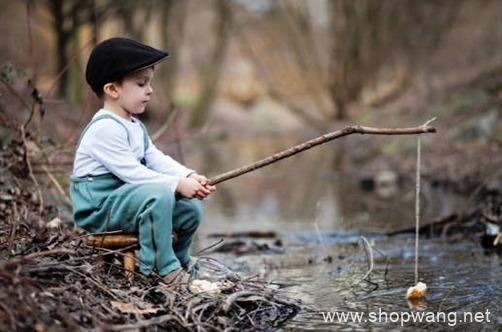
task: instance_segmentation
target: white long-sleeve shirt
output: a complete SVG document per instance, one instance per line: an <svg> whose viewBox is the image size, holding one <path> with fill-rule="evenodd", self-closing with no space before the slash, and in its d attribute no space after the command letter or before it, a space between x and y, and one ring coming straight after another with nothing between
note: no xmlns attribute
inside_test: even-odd
<svg viewBox="0 0 502 332"><path fill-rule="evenodd" d="M194 171L184 166L169 156L158 150L148 136L148 149L144 150L145 133L140 122L136 119L126 120L105 109L101 109L94 115L93 119L106 114L111 116L115 119L104 118L92 123L84 134L76 151L73 168L73 176L81 177L91 175L99 175L111 173L127 183L165 182L174 192L178 184L179 178L187 176ZM146 162L146 166L140 163L143 157ZM114 120L117 119L120 123Z"/></svg>

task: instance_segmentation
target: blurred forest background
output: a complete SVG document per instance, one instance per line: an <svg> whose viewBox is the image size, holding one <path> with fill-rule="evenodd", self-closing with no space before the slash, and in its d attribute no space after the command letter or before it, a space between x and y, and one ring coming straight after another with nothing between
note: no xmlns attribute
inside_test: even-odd
<svg viewBox="0 0 502 332"><path fill-rule="evenodd" d="M500 122L502 87L502 29L499 22L502 2L497 0L168 0L65 0L13 1L0 0L0 22L4 36L0 41L1 82L0 87L0 143L5 151L22 137L33 164L32 172L40 181L45 202L54 202L68 220L67 187L74 147L80 131L101 104L85 83L83 71L90 51L97 42L113 36L126 36L169 51L171 57L156 68L155 97L143 119L158 147L208 177L246 164L313 137L353 124L388 127L414 127L436 116L437 134L424 136L424 204L428 204L428 217L446 215L457 207L442 194L446 189L467 196L481 185L500 190L499 158L502 129ZM219 186L216 194L206 202L210 215L256 222L263 219L313 220L331 228L343 221L343 227L386 229L404 223L412 224L416 137L351 136L317 148ZM5 159L2 165L2 179L13 164ZM378 191L380 181L387 183Z"/></svg>

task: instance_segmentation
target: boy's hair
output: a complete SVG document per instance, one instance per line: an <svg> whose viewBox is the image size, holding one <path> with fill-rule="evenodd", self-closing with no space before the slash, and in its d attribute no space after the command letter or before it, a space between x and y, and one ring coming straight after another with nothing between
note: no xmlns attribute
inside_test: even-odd
<svg viewBox="0 0 502 332"><path fill-rule="evenodd" d="M85 76L87 82L95 93L100 97L103 95L103 88L105 84L113 82L121 81L127 74L150 67L163 60L170 55L168 53L130 39L121 37L114 37L106 40L98 44L91 53L86 68Z"/></svg>

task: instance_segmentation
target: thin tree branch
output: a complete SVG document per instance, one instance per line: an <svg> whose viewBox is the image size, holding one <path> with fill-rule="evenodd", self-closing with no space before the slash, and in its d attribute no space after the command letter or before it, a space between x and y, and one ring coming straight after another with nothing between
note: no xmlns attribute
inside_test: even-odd
<svg viewBox="0 0 502 332"><path fill-rule="evenodd" d="M162 125L155 133L151 135L151 139L154 143L161 135L163 135L168 128L172 125L176 117L179 113L179 109L176 109L172 103L169 108L170 114L166 120Z"/></svg>
<svg viewBox="0 0 502 332"><path fill-rule="evenodd" d="M223 182L271 164L314 147L344 136L357 133L361 134L384 135L408 135L430 133L434 133L437 131L434 127L425 125L420 127L398 128L382 128L368 127L357 125L348 126L336 131L318 137L292 147L277 153L246 166L241 167L236 169L213 177L209 179L209 184L214 185Z"/></svg>

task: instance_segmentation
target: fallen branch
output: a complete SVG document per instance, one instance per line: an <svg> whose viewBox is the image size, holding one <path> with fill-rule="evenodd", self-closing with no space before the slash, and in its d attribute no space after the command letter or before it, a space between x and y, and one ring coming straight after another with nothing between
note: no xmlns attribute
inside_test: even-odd
<svg viewBox="0 0 502 332"><path fill-rule="evenodd" d="M57 248L59 249L54 249L45 251L37 252L16 258L13 258L7 261L7 264L11 265L15 265L24 264L30 261L33 261L38 259L41 257L52 255L71 255L75 254L75 250L67 249L63 248L61 249Z"/></svg>
<svg viewBox="0 0 502 332"><path fill-rule="evenodd" d="M455 224L459 222L460 216L454 213L447 216L434 219L427 223L421 225L419 231L421 235L426 235L430 237L435 236L435 231L442 231L446 227L451 224ZM407 233L413 233L416 229L415 225L412 227L408 227L401 229L391 231L386 233L387 236L394 236Z"/></svg>
<svg viewBox="0 0 502 332"><path fill-rule="evenodd" d="M357 125L352 126L348 126L336 131L318 137L292 147L277 153L246 166L238 168L234 170L220 174L209 179L209 184L214 185L253 171L294 155L314 147L344 136L357 133L361 134L384 135L406 135L430 133L435 133L436 131L435 127L424 125L424 126L405 128L382 128L368 127Z"/></svg>

